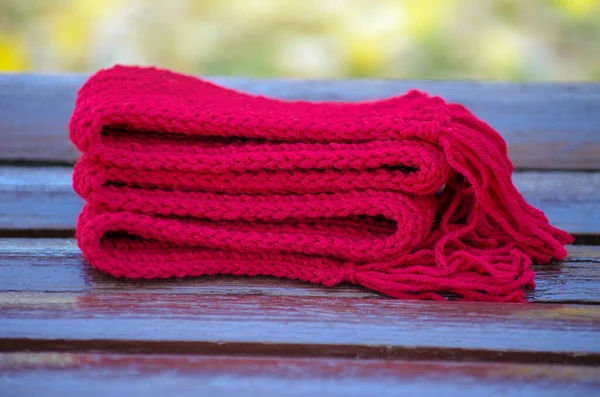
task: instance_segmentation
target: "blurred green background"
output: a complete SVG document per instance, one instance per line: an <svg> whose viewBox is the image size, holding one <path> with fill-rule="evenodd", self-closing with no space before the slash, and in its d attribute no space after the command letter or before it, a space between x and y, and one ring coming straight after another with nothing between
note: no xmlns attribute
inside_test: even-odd
<svg viewBox="0 0 600 397"><path fill-rule="evenodd" d="M460 78L522 80L600 80L600 1L592 0L231 0L216 1L170 0L0 0L0 70L53 72L74 71L93 71L116 63L154 65L194 74L319 78L332 77L432 78Z"/></svg>

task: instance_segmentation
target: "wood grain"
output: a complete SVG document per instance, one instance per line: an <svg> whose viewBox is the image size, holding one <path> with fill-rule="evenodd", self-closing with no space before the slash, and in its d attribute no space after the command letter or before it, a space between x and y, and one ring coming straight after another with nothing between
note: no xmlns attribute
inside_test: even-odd
<svg viewBox="0 0 600 397"><path fill-rule="evenodd" d="M380 294L355 286L345 284L334 288L329 288L296 281L263 277L240 277L222 276L152 281L148 280L128 280L116 279L97 271L84 262L74 240L70 239L0 239L0 275L0 293L38 293L48 291L59 293L120 293L150 295L155 294L194 294L204 296L219 295L242 296L285 296L341 298L384 298ZM568 246L570 256L564 262L535 267L537 290L529 292L528 297L531 302L560 303L600 303L600 247L590 246Z"/></svg>
<svg viewBox="0 0 600 397"><path fill-rule="evenodd" d="M236 89L285 99L330 100L356 101L388 97L401 94L412 88L421 89L444 97L449 101L463 103L500 132L508 143L510 156L517 167L531 169L596 170L600 169L600 106L600 83L503 83L456 81L341 80L309 81L286 79L256 79L221 77L207 77L212 81ZM0 133L4 139L0 147L0 160L27 161L73 162L79 156L67 139L67 126L77 91L88 76L74 74L60 75L0 74Z"/></svg>
<svg viewBox="0 0 600 397"><path fill-rule="evenodd" d="M74 193L71 186L71 169L67 167L46 167L0 166L0 205L0 229L24 230L29 229L58 230L73 230L77 216L83 203ZM545 212L552 224L576 234L591 234L600 235L600 214L597 209L600 208L600 172L523 172L514 173L514 183L528 201Z"/></svg>
<svg viewBox="0 0 600 397"><path fill-rule="evenodd" d="M39 396L41 390L49 396L106 396L125 395L161 396L170 395L186 396L211 395L278 396L369 396L409 395L428 396L504 396L508 395L531 396L593 396L600 388L600 368L557 365L543 365L412 361L300 358L242 357L175 355L145 355L49 353L0 353L0 395Z"/></svg>
<svg viewBox="0 0 600 397"><path fill-rule="evenodd" d="M92 351L143 353L228 354L292 356L388 358L562 363L578 365L600 365L600 305L543 305L440 302L409 302L394 300L361 298L331 299L327 297L269 296L238 296L158 293L146 294L139 291L135 293L4 293L0 295L0 351Z"/></svg>

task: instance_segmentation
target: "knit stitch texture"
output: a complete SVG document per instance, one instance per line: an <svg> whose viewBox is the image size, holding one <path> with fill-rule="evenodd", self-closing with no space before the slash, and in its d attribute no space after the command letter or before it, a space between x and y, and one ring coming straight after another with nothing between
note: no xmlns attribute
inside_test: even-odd
<svg viewBox="0 0 600 397"><path fill-rule="evenodd" d="M527 204L511 182L513 166L508 158L506 145L500 135L462 106L416 91L389 99L359 103L284 101L237 92L196 78L154 68L116 66L96 73L80 88L70 126L70 139L83 154L74 169L74 190L87 201L77 223L77 241L86 259L95 267L116 277L152 279L223 274L276 276L332 286L344 282L357 284L393 297L408 299L444 299L448 296L466 300L523 302L526 288L535 288L532 265L566 257L564 245L573 241L572 236L551 226L542 212Z"/></svg>

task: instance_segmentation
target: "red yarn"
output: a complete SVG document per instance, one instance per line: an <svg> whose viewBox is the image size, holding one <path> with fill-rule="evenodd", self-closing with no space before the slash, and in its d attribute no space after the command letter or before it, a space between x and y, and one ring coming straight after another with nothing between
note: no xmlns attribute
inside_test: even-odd
<svg viewBox="0 0 600 397"><path fill-rule="evenodd" d="M96 73L80 89L70 127L70 138L83 154L75 167L74 188L87 202L78 220L77 239L86 259L96 268L121 278L162 278L221 274L282 276L330 286L349 281L397 298L443 299L444 293L452 293L467 300L524 302L524 287L534 288L532 263L565 258L564 244L574 241L570 235L549 225L543 213L527 204L511 182L512 167L505 144L499 134L463 107L416 91L390 99L360 103L288 102L236 92L195 78L157 69L118 66Z"/></svg>

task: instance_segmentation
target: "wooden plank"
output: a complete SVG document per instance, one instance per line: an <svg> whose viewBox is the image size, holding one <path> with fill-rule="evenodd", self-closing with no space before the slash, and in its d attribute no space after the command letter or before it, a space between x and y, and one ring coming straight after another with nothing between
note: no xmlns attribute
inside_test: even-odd
<svg viewBox="0 0 600 397"><path fill-rule="evenodd" d="M569 256L564 262L535 267L537 288L528 299L533 302L557 302L600 303L600 246L568 246Z"/></svg>
<svg viewBox="0 0 600 397"><path fill-rule="evenodd" d="M146 355L47 353L14 353L0 355L0 395L39 396L41 390L52 396L106 396L125 395L161 396L168 395L186 396L211 395L278 396L378 396L382 395L455 396L473 395L478 396L494 396L517 395L522 397L543 395L550 396L596 395L600 387L600 368L557 365L543 365L377 360L203 356L179 355Z"/></svg>
<svg viewBox="0 0 600 397"><path fill-rule="evenodd" d="M543 305L442 302L410 302L382 299L371 299L283 296L237 296L159 293L12 293L0 293L0 351L92 351L146 353L225 354L296 356L497 361L532 363L540 362L585 365L600 365L600 305Z"/></svg>
<svg viewBox="0 0 600 397"><path fill-rule="evenodd" d="M56 230L73 230L77 216L83 203L72 190L71 181L71 169L67 167L31 167L5 166L0 168L0 200L3 204L0 208L0 229L11 229L20 230L33 229ZM545 212L552 224L576 234L593 234L600 235L600 217L597 210L600 206L600 172L530 172L522 171L514 174L514 183L528 201Z"/></svg>
<svg viewBox="0 0 600 397"><path fill-rule="evenodd" d="M0 166L0 225L0 229L14 229L19 230L34 229L57 230L74 230L77 216L81 209L83 202L73 191L71 180L72 171L71 167L24 167Z"/></svg>
<svg viewBox="0 0 600 397"><path fill-rule="evenodd" d="M431 81L350 80L307 81L287 79L256 79L221 77L209 77L208 79L231 88L286 99L331 100L353 101L388 97L401 94L414 87L444 97L449 101L463 103L500 132L508 143L510 155L517 168L540 169L600 169L600 113L596 111L600 106L600 83L514 83ZM76 93L87 77L73 74L64 75L0 74L0 133L3 139L0 149L0 160L72 162L79 156L68 141L66 132Z"/></svg>
<svg viewBox="0 0 600 397"><path fill-rule="evenodd" d="M97 271L83 261L75 242L71 239L0 239L0 275L0 292L18 292L37 293L47 291L77 293L96 293L162 294L235 295L283 296L343 298L375 298L383 296L363 288L344 284L331 289L302 282L264 277L233 277L229 276L163 280L156 281L116 279ZM570 256L563 262L535 267L537 290L529 292L528 297L531 302L576 303L600 303L600 246L568 246Z"/></svg>
<svg viewBox="0 0 600 397"><path fill-rule="evenodd" d="M573 234L587 234L600 235L600 214L598 210L600 206L600 172L585 173L581 172L516 172L513 176L513 182L524 197L530 204L544 211L550 222L554 225Z"/></svg>

